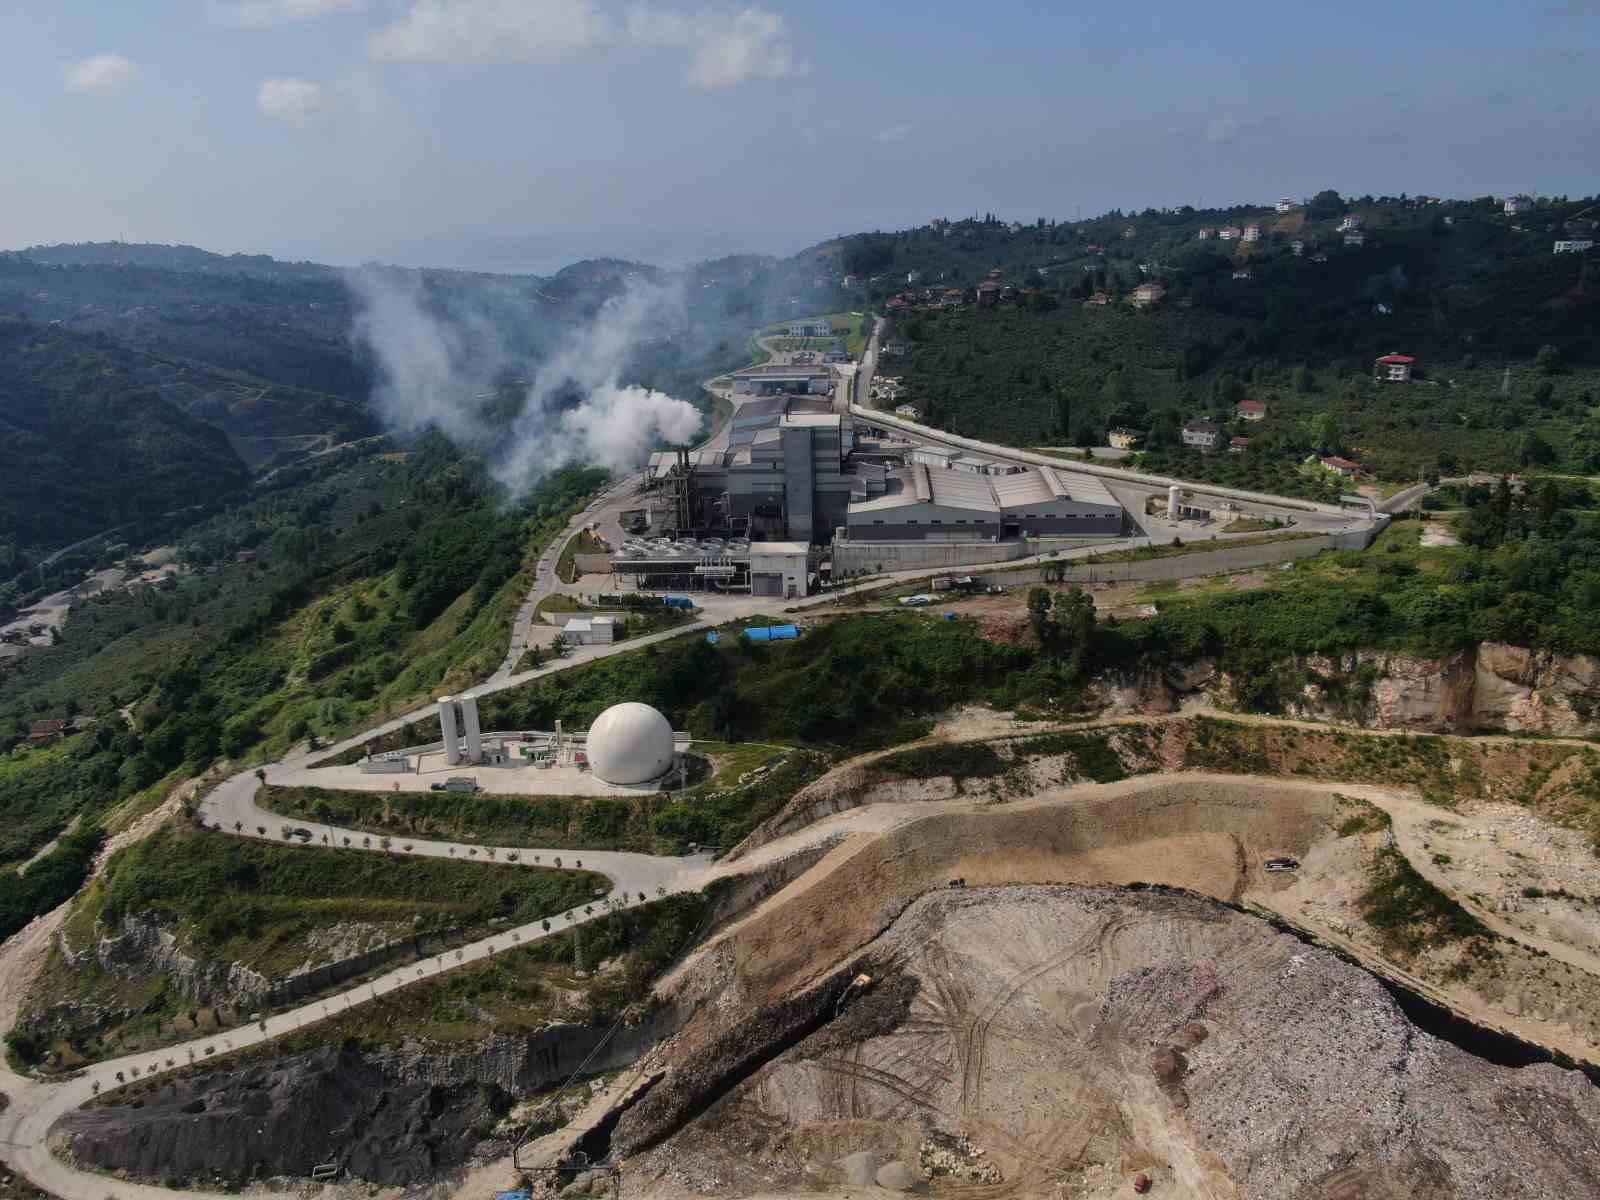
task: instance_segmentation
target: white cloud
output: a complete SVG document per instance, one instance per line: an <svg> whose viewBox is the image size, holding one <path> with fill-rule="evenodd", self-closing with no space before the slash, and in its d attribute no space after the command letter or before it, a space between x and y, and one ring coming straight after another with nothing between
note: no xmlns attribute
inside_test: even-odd
<svg viewBox="0 0 1600 1200"><path fill-rule="evenodd" d="M403 16L370 36L367 50L374 61L449 64L556 62L600 50L631 46L689 51L688 82L699 88L724 88L755 79L779 79L806 73L790 45L782 16L759 8L693 12L635 6L619 21L592 0L413 0Z"/></svg>
<svg viewBox="0 0 1600 1200"><path fill-rule="evenodd" d="M370 36L369 55L377 61L451 64L556 61L611 43L616 35L611 22L590 0L415 0L409 11L396 21Z"/></svg>
<svg viewBox="0 0 1600 1200"><path fill-rule="evenodd" d="M257 98L258 109L265 116L295 126L304 126L326 117L333 111L334 103L326 88L321 83L293 78L267 80L261 84Z"/></svg>
<svg viewBox="0 0 1600 1200"><path fill-rule="evenodd" d="M366 0L224 0L215 6L218 13L226 22L252 28L264 28L316 19L341 12L363 10L366 6Z"/></svg>
<svg viewBox="0 0 1600 1200"><path fill-rule="evenodd" d="M696 87L713 89L729 87L755 79L782 79L807 72L789 44L782 16L756 7L731 13L701 12L694 15L636 7L629 13L628 32L631 41L641 45L686 49L692 52L687 80Z"/></svg>
<svg viewBox="0 0 1600 1200"><path fill-rule="evenodd" d="M88 57L68 67L65 73L67 90L74 92L106 96L117 94L138 78L140 73L138 66L121 54L109 53Z"/></svg>

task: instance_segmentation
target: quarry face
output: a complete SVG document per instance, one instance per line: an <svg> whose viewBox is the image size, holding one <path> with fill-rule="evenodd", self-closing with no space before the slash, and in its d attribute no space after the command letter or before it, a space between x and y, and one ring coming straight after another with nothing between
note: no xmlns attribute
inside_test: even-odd
<svg viewBox="0 0 1600 1200"><path fill-rule="evenodd" d="M1235 908L1185 892L1084 886L1019 886L935 891L907 906L847 970L871 975L871 985L818 984L827 994L809 1005L768 1005L747 1021L794 1025L795 1041L768 1029L776 1053L752 1071L738 1071L725 1039L694 1049L704 1079L727 1067L740 1081L707 1095L711 1106L662 1141L648 1101L619 1122L614 1149L646 1148L630 1165L630 1185L654 1195L791 1193L883 1187L988 1196L1106 1197L1128 1195L1141 1172L1155 1195L1310 1200L1403 1196L1442 1199L1593 1195L1600 1176L1600 1093L1581 1073L1551 1065L1503 1066L1417 1028L1382 984L1361 969Z"/></svg>

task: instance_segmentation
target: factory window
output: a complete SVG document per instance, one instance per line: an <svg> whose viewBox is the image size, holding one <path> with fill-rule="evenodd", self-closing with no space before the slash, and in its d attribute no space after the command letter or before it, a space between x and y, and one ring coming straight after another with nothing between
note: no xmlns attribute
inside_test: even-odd
<svg viewBox="0 0 1600 1200"><path fill-rule="evenodd" d="M880 526L884 524L884 521L880 519L876 519L873 521L873 525Z"/></svg>
<svg viewBox="0 0 1600 1200"><path fill-rule="evenodd" d="M942 519L933 519L930 524L939 525L943 523Z"/></svg>
<svg viewBox="0 0 1600 1200"><path fill-rule="evenodd" d="M907 522L908 525L916 525L920 522L916 519L909 519Z"/></svg>
<svg viewBox="0 0 1600 1200"><path fill-rule="evenodd" d="M960 524L964 524L968 523L966 519L957 519L956 523Z"/></svg>

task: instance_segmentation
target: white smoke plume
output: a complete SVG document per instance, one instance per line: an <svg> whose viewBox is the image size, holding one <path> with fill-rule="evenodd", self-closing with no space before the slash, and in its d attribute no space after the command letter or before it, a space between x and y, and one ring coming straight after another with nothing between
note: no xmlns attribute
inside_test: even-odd
<svg viewBox="0 0 1600 1200"><path fill-rule="evenodd" d="M593 319L580 327L561 331L534 371L521 412L508 427L489 423L481 404L507 369L519 366L519 357L506 343L506 309L491 315L473 302L428 295L420 276L413 272L370 268L350 273L349 282L357 299L356 338L371 350L379 374L374 398L387 427L407 430L433 423L454 439L482 450L499 480L518 493L552 470L576 462L620 472L636 468L656 444L690 442L702 427L702 415L692 404L655 390L622 383L621 374L629 352L642 340L673 328L682 306L675 290L637 282L603 304Z"/></svg>

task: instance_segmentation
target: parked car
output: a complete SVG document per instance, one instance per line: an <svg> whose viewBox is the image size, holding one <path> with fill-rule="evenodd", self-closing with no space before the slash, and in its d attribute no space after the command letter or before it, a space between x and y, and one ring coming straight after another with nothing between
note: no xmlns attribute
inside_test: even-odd
<svg viewBox="0 0 1600 1200"><path fill-rule="evenodd" d="M430 784L430 791L443 791L447 790L447 785L443 782L435 782Z"/></svg>
<svg viewBox="0 0 1600 1200"><path fill-rule="evenodd" d="M1296 870L1300 864L1297 859L1290 857L1274 857L1265 861L1265 869L1270 872L1280 872Z"/></svg>

